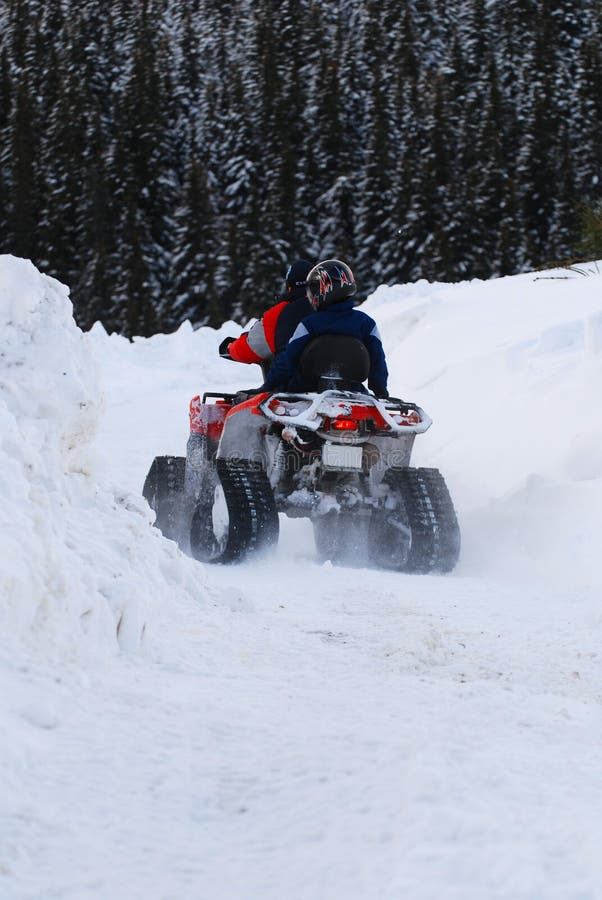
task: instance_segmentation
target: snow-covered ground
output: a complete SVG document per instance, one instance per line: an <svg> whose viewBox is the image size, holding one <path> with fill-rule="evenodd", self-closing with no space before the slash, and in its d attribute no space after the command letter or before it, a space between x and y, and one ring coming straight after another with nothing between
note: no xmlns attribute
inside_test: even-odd
<svg viewBox="0 0 602 900"><path fill-rule="evenodd" d="M365 305L383 333L394 393L421 403L435 424L416 444L415 463L440 467L456 502L463 533L462 562L451 576L412 576L316 564L311 531L304 522L283 520L280 547L270 559L235 567L204 567L185 557L157 533L139 491L153 455L185 449L188 399L203 389L229 389L257 384L258 371L217 359L217 345L235 324L130 342L97 328L83 336L72 323L66 291L25 262L0 256L0 623L3 638L0 650L0 897L5 900L114 898L160 900L483 900L602 899L602 607L602 404L602 269L592 263L585 275L564 270L456 285L426 284L380 288Z"/></svg>

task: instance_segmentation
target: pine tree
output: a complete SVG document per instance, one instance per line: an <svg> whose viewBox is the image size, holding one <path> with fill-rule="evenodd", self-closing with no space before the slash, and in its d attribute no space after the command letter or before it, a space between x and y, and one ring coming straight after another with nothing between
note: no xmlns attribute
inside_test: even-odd
<svg viewBox="0 0 602 900"><path fill-rule="evenodd" d="M109 317L108 312L113 305L120 269L121 256L115 243L114 224L118 217L118 211L113 201L112 175L109 163L110 142L105 130L100 109L97 109L89 134L85 167L82 180L81 201L81 213L78 230L78 245L81 249L82 261L81 269L73 285L72 296L78 321L82 327L91 327L96 320L104 321L109 328L118 327L122 324Z"/></svg>
<svg viewBox="0 0 602 900"><path fill-rule="evenodd" d="M18 256L36 259L38 250L36 232L40 213L37 188L38 182L36 166L36 147L37 121L35 105L28 80L23 75L16 91L13 113L11 119L11 154L9 222L9 245L11 252Z"/></svg>
<svg viewBox="0 0 602 900"><path fill-rule="evenodd" d="M194 325L210 323L216 325L221 324L220 317L215 315L211 304L215 293L214 279L217 262L217 247L214 235L215 229L215 217L208 174L198 157L192 157L184 183L182 203L176 212L175 221L177 235L172 262L172 287L175 298L170 314L173 324L189 319Z"/></svg>
<svg viewBox="0 0 602 900"><path fill-rule="evenodd" d="M577 75L575 80L572 145L576 166L575 177L580 198L602 199L602 53L599 45L602 40L602 22L599 27L592 25L592 33L587 34L578 52Z"/></svg>
<svg viewBox="0 0 602 900"><path fill-rule="evenodd" d="M526 127L518 160L517 170L520 180L520 202L526 230L526 261L528 266L536 266L545 262L550 228L553 220L553 189L558 173L558 138L559 120L554 82L556 67L555 50L550 37L550 18L546 0L540 0L540 6L533 55L526 73L530 87L528 106L523 115Z"/></svg>
<svg viewBox="0 0 602 900"><path fill-rule="evenodd" d="M131 68L119 99L116 118L120 136L115 155L116 188L115 200L119 213L117 228L117 253L123 248L123 265L114 295L114 315L129 335L153 333L147 329L163 325L169 303L169 234L170 230L169 215L176 192L173 151L170 140L168 108L169 86L169 48L162 43L154 28L151 0L143 0L138 17L134 13L129 24L132 33Z"/></svg>
<svg viewBox="0 0 602 900"><path fill-rule="evenodd" d="M602 258L602 204L599 203L595 205L583 205L580 210L580 238L577 248L578 252L588 259L598 260Z"/></svg>
<svg viewBox="0 0 602 900"><path fill-rule="evenodd" d="M0 46L0 210L8 210L10 201L9 182L11 155L10 147L12 102L10 67L7 46ZM0 214L0 247L8 248L9 238L8 216ZM7 26L7 22L0 19L0 29Z"/></svg>
<svg viewBox="0 0 602 900"><path fill-rule="evenodd" d="M361 284L370 289L390 277L392 271L390 245L395 229L393 220L394 200L394 178L392 177L394 154L390 124L394 113L395 85L389 77L386 67L381 64L381 48L389 41L390 5L371 2L364 6L363 55L373 61L365 76L364 137L364 154L358 180L360 199L357 210L356 240L357 244L357 273Z"/></svg>

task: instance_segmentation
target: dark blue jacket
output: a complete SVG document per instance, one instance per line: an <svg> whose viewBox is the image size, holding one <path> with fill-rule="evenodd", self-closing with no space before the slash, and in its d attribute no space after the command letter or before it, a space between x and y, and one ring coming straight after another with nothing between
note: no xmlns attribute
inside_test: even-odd
<svg viewBox="0 0 602 900"><path fill-rule="evenodd" d="M333 305L324 310L310 315L297 326L284 351L278 355L271 367L263 386L265 390L300 390L302 386L295 382L298 361L302 352L312 338L327 334L352 336L360 339L368 349L371 363L367 386L377 395L386 396L388 373L383 348L375 321L360 310L354 309L355 301L351 299Z"/></svg>
<svg viewBox="0 0 602 900"><path fill-rule="evenodd" d="M299 323L313 313L313 309L305 294L305 288L300 296L288 295L284 295L286 303L277 319L274 336L274 352L275 356L284 351L289 340L295 331Z"/></svg>

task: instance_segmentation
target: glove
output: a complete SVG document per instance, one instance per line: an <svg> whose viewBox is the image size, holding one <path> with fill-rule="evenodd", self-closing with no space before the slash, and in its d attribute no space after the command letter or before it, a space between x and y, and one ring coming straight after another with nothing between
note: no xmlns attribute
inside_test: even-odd
<svg viewBox="0 0 602 900"><path fill-rule="evenodd" d="M236 392L233 399L235 405L242 403L254 396L265 391L264 387L258 387L260 388L243 389Z"/></svg>
<svg viewBox="0 0 602 900"><path fill-rule="evenodd" d="M231 343L233 343L236 339L232 337L227 337L220 343L218 351L220 357L227 359L233 359L229 354L228 349Z"/></svg>

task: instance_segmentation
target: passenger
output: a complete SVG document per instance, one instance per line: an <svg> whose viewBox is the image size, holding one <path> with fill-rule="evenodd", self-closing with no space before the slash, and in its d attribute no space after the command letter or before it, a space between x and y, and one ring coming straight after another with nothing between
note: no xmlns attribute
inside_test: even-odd
<svg viewBox="0 0 602 900"><path fill-rule="evenodd" d="M301 321L314 311L306 295L306 278L313 264L300 258L289 265L285 278L285 292L281 295L277 304L269 309L249 330L236 339L231 337L225 338L220 345L219 354L224 358L244 363L257 363L261 365L265 376L274 357L285 349L288 341Z"/></svg>

